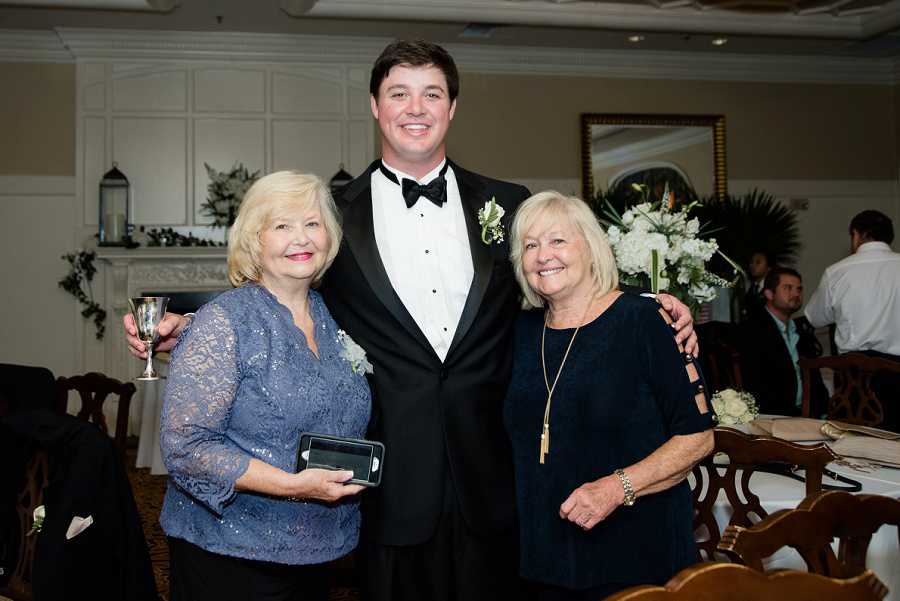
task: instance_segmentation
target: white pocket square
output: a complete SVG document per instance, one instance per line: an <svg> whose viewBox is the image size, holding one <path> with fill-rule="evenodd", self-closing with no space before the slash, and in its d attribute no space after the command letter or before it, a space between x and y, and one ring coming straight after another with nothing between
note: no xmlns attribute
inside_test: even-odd
<svg viewBox="0 0 900 601"><path fill-rule="evenodd" d="M93 523L92 515L85 518L74 516L66 532L66 538L71 539L82 532Z"/></svg>

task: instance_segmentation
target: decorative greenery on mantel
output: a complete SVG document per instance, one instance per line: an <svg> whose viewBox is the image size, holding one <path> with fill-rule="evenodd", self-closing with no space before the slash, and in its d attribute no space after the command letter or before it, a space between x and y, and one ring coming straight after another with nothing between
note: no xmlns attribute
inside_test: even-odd
<svg viewBox="0 0 900 601"><path fill-rule="evenodd" d="M97 270L93 262L97 259L98 235L90 235L85 241L84 247L61 257L69 263L69 273L57 283L60 287L74 296L78 302L84 306L81 312L82 316L93 321L95 328L95 338L102 341L105 333L105 321L107 313L94 299L90 284ZM129 250L145 247L222 247L226 244L207 239L200 239L189 233L186 237L170 228L159 230L154 228L147 231L142 227L131 236L122 238L122 248Z"/></svg>

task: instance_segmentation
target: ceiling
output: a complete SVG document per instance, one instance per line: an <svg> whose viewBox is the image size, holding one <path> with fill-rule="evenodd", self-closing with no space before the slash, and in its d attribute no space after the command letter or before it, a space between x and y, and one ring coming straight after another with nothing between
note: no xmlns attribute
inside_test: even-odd
<svg viewBox="0 0 900 601"><path fill-rule="evenodd" d="M0 29L33 30L76 28L360 36L379 38L422 37L441 44L475 44L520 47L610 50L627 50L792 56L823 56L886 59L900 58L900 0L607 0L596 2L571 0L0 0ZM635 43L628 39L635 36L643 39Z"/></svg>

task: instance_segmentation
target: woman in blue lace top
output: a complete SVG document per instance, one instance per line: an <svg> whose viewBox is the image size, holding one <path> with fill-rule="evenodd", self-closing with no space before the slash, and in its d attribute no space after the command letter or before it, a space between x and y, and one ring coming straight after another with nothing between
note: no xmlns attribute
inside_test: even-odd
<svg viewBox="0 0 900 601"><path fill-rule="evenodd" d="M229 236L228 271L235 288L200 309L181 334L172 355L161 418L160 447L170 476L160 521L169 539L171 570L171 599L326 600L329 592L324 563L348 553L357 544L360 521L358 503L361 486L344 483L353 472L310 469L295 473L298 438L303 431L362 438L370 415L371 398L365 375L342 356L338 328L317 292L312 290L336 256L342 233L334 205L323 181L312 175L278 171L261 179L248 191Z"/></svg>

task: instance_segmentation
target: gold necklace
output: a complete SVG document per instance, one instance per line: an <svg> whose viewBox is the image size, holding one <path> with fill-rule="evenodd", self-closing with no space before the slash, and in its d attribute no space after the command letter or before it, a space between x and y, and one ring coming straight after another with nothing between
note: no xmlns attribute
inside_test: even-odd
<svg viewBox="0 0 900 601"><path fill-rule="evenodd" d="M541 355L544 380L548 393L548 397L544 415L540 446L540 463L545 464L545 456L549 451L549 414L552 400L552 396L576 336L580 328L583 324L590 309L596 299L592 299L588 304L579 324L576 328L571 338L556 376L552 388L550 385L547 376L544 345L548 319L545 315L545 320L542 333ZM549 316L549 308L547 314Z"/></svg>

